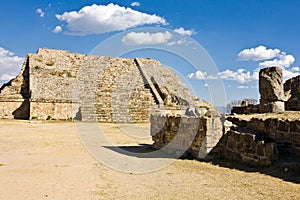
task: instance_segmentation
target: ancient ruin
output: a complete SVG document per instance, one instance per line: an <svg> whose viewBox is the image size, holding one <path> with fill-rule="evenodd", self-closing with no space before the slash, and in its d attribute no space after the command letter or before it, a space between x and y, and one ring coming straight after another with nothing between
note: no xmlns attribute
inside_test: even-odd
<svg viewBox="0 0 300 200"><path fill-rule="evenodd" d="M300 84L300 75L283 83L282 76L282 70L278 67L273 67L260 70L259 77L259 89L261 96L260 105L252 105L243 100L241 107L233 107L232 113L242 114L261 113L274 113L273 117L268 116L264 118L256 115L251 115L247 119L246 115L231 115L227 117L220 117L215 110L208 110L205 114L201 113L190 115L190 111L185 113L185 115L169 116L151 116L151 133L154 143L154 148L165 148L168 152L175 153L181 149L185 149L193 158L202 159L223 158L253 165L259 165L266 166L277 162L290 168L294 167L296 171L300 170L299 160L300 156L300 123L299 119L289 118L278 118L275 113L284 113L284 110L299 110ZM289 115L294 113L285 113L284 115Z"/></svg>
<svg viewBox="0 0 300 200"><path fill-rule="evenodd" d="M202 101L192 95L189 91L181 82L178 76L169 68L163 66L157 61L149 59L136 58L136 59L83 55L60 50L43 49L39 49L36 54L29 54L26 58L18 76L2 86L0 90L0 118L17 119L71 119L75 118L84 121L117 122L148 122L150 114L159 108L160 111L170 112L175 111L183 111L189 106L209 108L210 104Z"/></svg>
<svg viewBox="0 0 300 200"><path fill-rule="evenodd" d="M100 56L83 55L59 50L39 49L37 53L28 55L18 76L2 86L0 90L0 118L13 119L75 119L85 121L112 122L151 122L151 135L154 142L153 149L164 149L172 155L182 151L198 159L224 158L254 165L270 165L275 161L284 159L286 154L290 160L296 160L300 158L300 123L298 119L263 118L255 117L246 119L233 115L226 118L218 113L212 105L193 96L181 82L178 76L170 69L161 65L158 61L142 58L116 58ZM282 79L282 69L275 67L262 69L259 74L259 89L261 96L260 105L252 105L245 101L241 107L234 107L232 112L240 114L259 113L276 113L286 110L300 110L300 75L285 82Z"/></svg>
<svg viewBox="0 0 300 200"><path fill-rule="evenodd" d="M295 77L288 80L284 83L282 76L282 69L279 67L271 67L265 68L260 70L259 75L259 90L261 98L260 100L260 104L256 105L249 105L245 103L238 107L233 107L232 113L240 114L259 113L274 113L283 111L287 110L288 111L295 111L300 110L300 76Z"/></svg>

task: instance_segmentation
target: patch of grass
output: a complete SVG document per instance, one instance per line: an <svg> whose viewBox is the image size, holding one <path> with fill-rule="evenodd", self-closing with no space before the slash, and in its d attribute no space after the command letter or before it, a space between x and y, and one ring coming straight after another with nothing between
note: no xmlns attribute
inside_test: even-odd
<svg viewBox="0 0 300 200"><path fill-rule="evenodd" d="M73 122L75 119L74 117L70 117L66 120L69 121Z"/></svg>
<svg viewBox="0 0 300 200"><path fill-rule="evenodd" d="M72 78L76 78L76 76L72 75L72 73L71 72L67 72L67 77Z"/></svg>
<svg viewBox="0 0 300 200"><path fill-rule="evenodd" d="M39 57L34 59L37 61L40 62L44 61L43 60L43 59Z"/></svg>
<svg viewBox="0 0 300 200"><path fill-rule="evenodd" d="M47 116L46 120L52 120L53 118L51 116Z"/></svg>
<svg viewBox="0 0 300 200"><path fill-rule="evenodd" d="M33 120L37 120L39 118L36 116L32 116L31 119Z"/></svg>
<svg viewBox="0 0 300 200"><path fill-rule="evenodd" d="M57 72L56 71L52 71L51 73L50 71L50 75L57 75Z"/></svg>
<svg viewBox="0 0 300 200"><path fill-rule="evenodd" d="M0 163L0 167L5 166L6 166L6 164Z"/></svg>
<svg viewBox="0 0 300 200"><path fill-rule="evenodd" d="M50 60L51 61L47 61L45 64L48 66L52 66L56 63L54 61Z"/></svg>

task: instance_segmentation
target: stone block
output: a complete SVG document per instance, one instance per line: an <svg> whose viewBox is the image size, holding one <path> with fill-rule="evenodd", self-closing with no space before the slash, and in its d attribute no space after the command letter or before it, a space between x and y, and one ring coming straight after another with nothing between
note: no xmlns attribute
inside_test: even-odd
<svg viewBox="0 0 300 200"><path fill-rule="evenodd" d="M284 101L285 99L283 84L282 73L282 69L279 67L268 67L270 68L265 68L260 70L259 75L259 90L261 97L261 99L271 101Z"/></svg>

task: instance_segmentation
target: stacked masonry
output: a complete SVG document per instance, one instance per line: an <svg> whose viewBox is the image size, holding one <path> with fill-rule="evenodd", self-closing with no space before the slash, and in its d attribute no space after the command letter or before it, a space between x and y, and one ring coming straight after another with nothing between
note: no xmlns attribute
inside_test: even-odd
<svg viewBox="0 0 300 200"><path fill-rule="evenodd" d="M149 59L129 59L73 54L66 51L45 49L39 49L37 54L28 54L19 75L0 89L0 118L32 119L34 118L41 119L52 118L61 119L76 118L85 121L118 122L147 122L152 111L154 111L158 108L168 110L185 110L186 106L191 105L199 105L205 107L210 107L210 105L201 101L193 96L183 85L178 77L172 70L162 66L159 62Z"/></svg>

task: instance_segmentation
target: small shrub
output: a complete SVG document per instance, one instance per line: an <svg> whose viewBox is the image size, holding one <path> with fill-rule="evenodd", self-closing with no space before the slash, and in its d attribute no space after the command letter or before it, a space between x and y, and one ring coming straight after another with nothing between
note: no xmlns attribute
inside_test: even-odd
<svg viewBox="0 0 300 200"><path fill-rule="evenodd" d="M70 117L66 120L68 121L72 121L73 122L74 121L74 117Z"/></svg>
<svg viewBox="0 0 300 200"><path fill-rule="evenodd" d="M46 120L52 120L53 118L51 116L47 116Z"/></svg>

